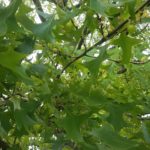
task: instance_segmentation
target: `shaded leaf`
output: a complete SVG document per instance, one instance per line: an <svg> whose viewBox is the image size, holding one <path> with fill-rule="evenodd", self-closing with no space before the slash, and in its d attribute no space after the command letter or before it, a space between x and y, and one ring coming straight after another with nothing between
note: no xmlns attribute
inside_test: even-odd
<svg viewBox="0 0 150 150"><path fill-rule="evenodd" d="M108 116L107 121L113 125L114 129L118 131L126 125L123 119L123 115L125 112L129 112L128 111L133 109L132 106L133 105L127 104L122 105L124 104L120 105L121 104L115 104L111 103L113 104L108 105L106 109L107 109L109 113L109 118Z"/></svg>
<svg viewBox="0 0 150 150"><path fill-rule="evenodd" d="M7 25L6 21L8 20L10 16L14 16L14 15L18 8L21 3L21 0L13 0L10 4L10 5L2 9L0 9L0 36L5 35L7 31ZM16 25L15 20L12 20L11 24L15 23Z"/></svg>
<svg viewBox="0 0 150 150"><path fill-rule="evenodd" d="M109 149L118 150L126 150L132 147L138 146L135 144L137 143L131 140L129 140L118 135L109 124L106 124L104 125L103 126L96 129L92 129L94 130L90 133L93 135L101 141L106 145L109 145L107 146L111 148Z"/></svg>
<svg viewBox="0 0 150 150"><path fill-rule="evenodd" d="M34 34L41 39L48 41L52 41L54 40L54 36L52 30L55 24L54 18L53 16L43 23L37 24L30 20L27 16L23 15L17 15L17 19L26 29L30 31Z"/></svg>
<svg viewBox="0 0 150 150"><path fill-rule="evenodd" d="M0 137L2 137L2 138L7 136L7 132L5 130L1 125L1 121L0 124Z"/></svg>
<svg viewBox="0 0 150 150"><path fill-rule="evenodd" d="M16 51L26 54L30 54L33 50L33 45L34 47L35 42L32 37L25 37L21 39L20 40L21 44L16 48Z"/></svg>
<svg viewBox="0 0 150 150"><path fill-rule="evenodd" d="M20 64L21 64L22 59L26 57L26 55L24 54L19 53L12 50L9 50L5 52L0 52L0 65L1 65L6 68L10 70L16 75L17 75L23 78L24 79L28 80L28 81L30 80L26 74L24 69L23 68Z"/></svg>
<svg viewBox="0 0 150 150"><path fill-rule="evenodd" d="M24 128L27 130L35 124L35 121L30 117L29 116L25 111L21 109L22 110L15 110L14 115L14 116L16 123L18 129L20 130Z"/></svg>
<svg viewBox="0 0 150 150"><path fill-rule="evenodd" d="M82 125L85 120L86 120L89 115L90 114L85 114L83 115L75 115L77 116L73 115L68 115L60 122L62 127L66 130L67 133L69 138L74 139L76 141L83 141L83 138L80 132L81 125Z"/></svg>
<svg viewBox="0 0 150 150"><path fill-rule="evenodd" d="M101 48L99 52L100 53L98 57L88 62L84 63L84 64L89 70L92 75L97 76L99 71L99 68L102 62L103 61L107 58L106 47L105 46Z"/></svg>
<svg viewBox="0 0 150 150"><path fill-rule="evenodd" d="M17 99L12 100L14 106L14 110L20 110L21 109L20 104L20 100L16 98Z"/></svg>

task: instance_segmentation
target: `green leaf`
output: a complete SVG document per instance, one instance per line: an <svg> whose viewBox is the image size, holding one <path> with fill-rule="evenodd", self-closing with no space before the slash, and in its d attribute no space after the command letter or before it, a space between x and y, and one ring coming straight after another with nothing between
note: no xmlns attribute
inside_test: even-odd
<svg viewBox="0 0 150 150"><path fill-rule="evenodd" d="M109 113L109 117L107 119L108 122L112 124L115 130L118 131L126 125L123 119L123 115L124 113L129 111L133 109L130 104L117 104L111 103L113 104L109 104L106 109L107 109L107 110Z"/></svg>
<svg viewBox="0 0 150 150"><path fill-rule="evenodd" d="M16 20L15 15L14 17L13 15L9 17L6 21L7 27L7 31L10 32L12 31L17 32L21 32L22 30L19 26Z"/></svg>
<svg viewBox="0 0 150 150"><path fill-rule="evenodd" d="M1 20L0 22L0 36L2 36L6 34L7 30L7 26L4 20L3 23Z"/></svg>
<svg viewBox="0 0 150 150"><path fill-rule="evenodd" d="M43 64L32 64L27 71L28 74L37 76L38 77L42 78L47 72L47 67Z"/></svg>
<svg viewBox="0 0 150 150"><path fill-rule="evenodd" d="M89 114L79 115L70 115L68 114L64 119L60 121L61 126L65 129L68 135L68 137L76 141L81 141L79 142L83 141L83 138L80 132L81 128L81 126L86 119L88 118Z"/></svg>
<svg viewBox="0 0 150 150"><path fill-rule="evenodd" d="M19 110L17 109L16 111L15 109L14 116L16 123L18 129L20 130L24 128L27 130L35 124L35 121L30 117L29 116L23 109Z"/></svg>
<svg viewBox="0 0 150 150"><path fill-rule="evenodd" d="M85 83L87 84L83 84L83 86L79 86L77 83L77 85L73 85L75 86L70 88L73 88L70 90L74 91L72 92L84 100L88 105L93 106L100 107L98 106L102 105L107 102L107 98L103 95L100 89L97 89L91 88L91 83Z"/></svg>
<svg viewBox="0 0 150 150"><path fill-rule="evenodd" d="M12 122L10 122L10 118L12 118L12 114L9 112L0 112L0 121L1 125L8 134L9 130L11 130L12 126Z"/></svg>
<svg viewBox="0 0 150 150"><path fill-rule="evenodd" d="M134 141L130 140L129 140L118 135L109 124L103 124L105 125L101 125L103 126L95 129L92 129L94 130L90 133L104 143L106 145L110 147L110 149L117 150L126 150L128 149L136 146L136 143Z"/></svg>
<svg viewBox="0 0 150 150"><path fill-rule="evenodd" d="M18 8L21 3L21 0L13 0L8 7L1 9L0 10L0 36L2 36L6 34L7 30L7 25L6 21L8 20L10 16L14 16L14 15ZM16 21L14 20L12 20L12 23Z"/></svg>
<svg viewBox="0 0 150 150"><path fill-rule="evenodd" d="M12 50L9 50L5 52L0 52L0 65L10 70L16 75L17 75L22 78L27 80L30 81L30 80L26 74L24 69L23 68L20 64L21 64L22 59L26 57L26 55L24 54L19 53Z"/></svg>
<svg viewBox="0 0 150 150"><path fill-rule="evenodd" d="M106 98L101 92L102 91L97 90L85 91L80 90L82 91L81 95L82 93L83 98L85 98L85 102L86 100L88 104L92 106L97 106L97 108L100 104L101 105L105 103L107 99Z"/></svg>
<svg viewBox="0 0 150 150"><path fill-rule="evenodd" d="M14 106L14 110L20 110L21 108L20 104L20 100L16 98L12 100Z"/></svg>
<svg viewBox="0 0 150 150"><path fill-rule="evenodd" d="M27 56L24 54L19 53L12 50L9 50L5 52L0 52L0 65L1 65L11 70L14 70L12 69L20 65L21 64L21 60Z"/></svg>
<svg viewBox="0 0 150 150"><path fill-rule="evenodd" d="M33 49L35 42L32 37L29 37L25 36L24 38L20 39L21 44L16 48L16 51L26 54L30 54L33 50Z"/></svg>
<svg viewBox="0 0 150 150"><path fill-rule="evenodd" d="M135 45L139 44L141 41L141 40L128 36L123 33L122 33L119 38L113 41L113 44L117 45L121 47L123 51L122 59L122 63L126 64L130 62L131 57L132 53L132 47Z"/></svg>
<svg viewBox="0 0 150 150"><path fill-rule="evenodd" d="M84 63L84 65L88 68L90 72L93 76L97 76L99 71L99 68L102 62L103 61L107 58L106 47L105 45L104 47L102 47L99 51L99 56L91 61Z"/></svg>
<svg viewBox="0 0 150 150"><path fill-rule="evenodd" d="M94 10L94 11L103 15L105 15L105 12L108 7L108 5L103 1L105 0L88 0L89 6L90 8Z"/></svg>
<svg viewBox="0 0 150 150"><path fill-rule="evenodd" d="M7 133L3 127L2 126L0 121L0 137L3 138L7 136Z"/></svg>
<svg viewBox="0 0 150 150"><path fill-rule="evenodd" d="M21 14L17 15L17 19L26 29L30 31L34 34L41 39L45 40L46 41L54 41L54 36L52 30L55 25L54 17L53 16L49 17L49 19L43 23L37 24L30 20L27 16L23 15L19 15Z"/></svg>
<svg viewBox="0 0 150 150"><path fill-rule="evenodd" d="M136 0L131 0L127 2L128 11L131 17L131 19L135 19L135 10Z"/></svg>
<svg viewBox="0 0 150 150"><path fill-rule="evenodd" d="M108 16L113 17L118 16L120 13L121 11L122 10L115 6L110 6L107 10L106 12Z"/></svg>
<svg viewBox="0 0 150 150"><path fill-rule="evenodd" d="M141 127L145 141L150 144L150 133L149 135L148 130L146 124L143 122L141 122Z"/></svg>

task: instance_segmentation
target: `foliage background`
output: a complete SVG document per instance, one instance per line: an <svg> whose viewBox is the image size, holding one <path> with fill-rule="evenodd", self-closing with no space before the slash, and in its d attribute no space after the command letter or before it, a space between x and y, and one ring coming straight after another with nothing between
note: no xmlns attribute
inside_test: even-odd
<svg viewBox="0 0 150 150"><path fill-rule="evenodd" d="M38 149L43 150L47 149L60 150L135 150L150 150L150 126L149 122L150 90L150 57L150 42L149 38L150 34L150 21L149 0L62 0L41 0L25 1L17 0L5 1L1 0L0 3L0 147L5 150L6 149L14 150L19 149Z"/></svg>

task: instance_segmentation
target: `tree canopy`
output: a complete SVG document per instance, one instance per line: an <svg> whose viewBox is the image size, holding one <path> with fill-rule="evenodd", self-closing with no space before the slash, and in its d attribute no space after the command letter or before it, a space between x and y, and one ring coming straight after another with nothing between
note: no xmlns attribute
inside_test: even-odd
<svg viewBox="0 0 150 150"><path fill-rule="evenodd" d="M0 148L4 150L69 150L150 150L150 44L150 0L28 0L24 1L20 0L0 0Z"/></svg>

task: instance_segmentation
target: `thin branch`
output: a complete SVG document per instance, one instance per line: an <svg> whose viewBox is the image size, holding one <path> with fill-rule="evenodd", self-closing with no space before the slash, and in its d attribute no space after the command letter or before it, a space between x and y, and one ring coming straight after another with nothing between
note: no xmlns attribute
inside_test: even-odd
<svg viewBox="0 0 150 150"><path fill-rule="evenodd" d="M57 79L59 79L65 70L71 65L78 60L83 57L94 48L97 46L102 44L107 41L113 37L117 34L119 33L117 32L125 26L123 25L125 25L129 22L130 18L128 18L115 28L112 32L108 33L109 34L105 37L104 37L99 41L92 46L90 47L85 51L71 61L67 64L66 65L62 70L60 74L58 76L57 74ZM146 7L146 6L150 5L150 0L147 1L140 7L135 11L136 14Z"/></svg>
<svg viewBox="0 0 150 150"><path fill-rule="evenodd" d="M131 64L140 65L146 64L150 62L150 59L146 61L130 61ZM121 60L114 60L109 58L109 59L107 60L112 61L118 64L121 63Z"/></svg>
<svg viewBox="0 0 150 150"><path fill-rule="evenodd" d="M38 10L42 12L44 12L44 11L41 4L39 0L33 0L33 2L37 9ZM37 13L41 21L44 22L46 21L46 19L38 13Z"/></svg>
<svg viewBox="0 0 150 150"><path fill-rule="evenodd" d="M150 62L150 60L148 60L143 62L141 61L131 61L130 63L137 65L141 65L146 64Z"/></svg>
<svg viewBox="0 0 150 150"><path fill-rule="evenodd" d="M118 64L122 62L120 60L116 60L108 58L108 60L114 62Z"/></svg>
<svg viewBox="0 0 150 150"><path fill-rule="evenodd" d="M88 28L86 26L83 30L83 32L79 41L77 45L77 49L76 47L77 50L81 49L81 48L84 43L85 35L86 35L90 32L86 29Z"/></svg>
<svg viewBox="0 0 150 150"><path fill-rule="evenodd" d="M104 36L104 34L103 27L104 29L102 21L102 17L99 16L99 14L96 14L98 22L99 22L99 26L101 26L99 28L100 32L102 35L103 38Z"/></svg>
<svg viewBox="0 0 150 150"><path fill-rule="evenodd" d="M144 30L148 27L149 23L145 25L143 29L140 30L140 34L142 32L144 32Z"/></svg>

